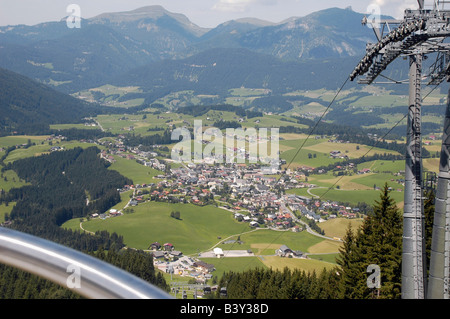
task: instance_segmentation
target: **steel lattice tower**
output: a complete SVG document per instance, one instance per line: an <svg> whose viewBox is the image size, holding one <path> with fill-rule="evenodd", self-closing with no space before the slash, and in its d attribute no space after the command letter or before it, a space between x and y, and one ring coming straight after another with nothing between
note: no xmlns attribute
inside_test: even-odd
<svg viewBox="0 0 450 319"><path fill-rule="evenodd" d="M428 54L437 53L437 59L430 69L428 85L439 85L445 78L448 82L450 72L449 63L450 44L443 42L450 34L450 11L443 8L448 1L434 1L432 8L426 9L423 0L418 0L419 10L405 10L404 20L389 20L379 21L378 25L364 19L362 24L372 24L378 43L367 45L367 53L354 69L350 76L352 82L356 77L366 75L357 82L370 85L399 55L409 59L409 96L405 168L405 186L403 224L402 279L402 299L448 298L450 275L450 174L449 170L450 136L450 106L447 106L437 190L436 201L436 211L434 219L429 283L427 279L425 238L425 223L423 202L424 190L422 163L421 120L423 68L422 61Z"/></svg>

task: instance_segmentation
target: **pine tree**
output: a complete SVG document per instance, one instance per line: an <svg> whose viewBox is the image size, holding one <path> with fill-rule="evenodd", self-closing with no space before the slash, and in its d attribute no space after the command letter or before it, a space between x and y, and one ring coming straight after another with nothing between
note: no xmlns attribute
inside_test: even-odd
<svg viewBox="0 0 450 319"><path fill-rule="evenodd" d="M345 299L349 298L352 299L360 297L357 293L356 288L363 277L361 270L360 263L361 258L360 253L361 251L356 240L359 238L359 231L354 235L351 225L349 225L345 237L343 238L344 244L339 250L339 256L336 260L337 264L342 268L338 272L341 279L340 282L339 289L340 297Z"/></svg>
<svg viewBox="0 0 450 319"><path fill-rule="evenodd" d="M401 265L402 243L402 216L394 201L389 195L388 185L386 183L380 196L380 200L374 207L373 217L368 217L372 222L373 231L372 244L368 261L379 266L381 271L381 282L380 297L391 299L399 298L401 295Z"/></svg>
<svg viewBox="0 0 450 319"><path fill-rule="evenodd" d="M424 202L425 227L426 249L427 270L429 268L430 258L431 252L432 232L434 219L435 205L435 194L432 190L424 194L425 199Z"/></svg>
<svg viewBox="0 0 450 319"><path fill-rule="evenodd" d="M380 193L380 199L374 206L373 213L368 215L355 235L349 227L349 229L344 239L344 245L340 251L340 255L337 261L341 268L342 273L341 282L341 290L344 298L360 299L377 297L391 299L400 298L401 294L401 263L402 241L402 217L393 199L390 197L387 182ZM380 280L381 286L379 291L375 291L367 286L367 272L369 265L377 265L380 270Z"/></svg>

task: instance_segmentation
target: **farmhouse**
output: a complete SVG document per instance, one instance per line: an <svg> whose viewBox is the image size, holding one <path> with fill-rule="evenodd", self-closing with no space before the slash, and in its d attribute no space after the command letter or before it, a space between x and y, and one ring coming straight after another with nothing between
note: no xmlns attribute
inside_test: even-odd
<svg viewBox="0 0 450 319"><path fill-rule="evenodd" d="M258 227L259 225L256 221L252 221L248 224L252 227Z"/></svg>
<svg viewBox="0 0 450 319"><path fill-rule="evenodd" d="M155 242L151 244L150 247L151 250L159 250L161 248L161 244L157 242Z"/></svg>
<svg viewBox="0 0 450 319"><path fill-rule="evenodd" d="M197 261L192 265L200 271L209 273L210 272L214 271L215 269L214 265L206 263L207 262L200 261Z"/></svg>
<svg viewBox="0 0 450 319"><path fill-rule="evenodd" d="M110 216L118 216L122 214L121 212L115 209L111 209L109 213L110 213Z"/></svg>
<svg viewBox="0 0 450 319"><path fill-rule="evenodd" d="M134 199L132 199L132 201L131 199L129 203L130 205L131 206L136 206L138 203L138 201Z"/></svg>
<svg viewBox="0 0 450 319"><path fill-rule="evenodd" d="M286 257L293 253L293 252L290 248L285 245L282 245L276 252L277 255L282 257Z"/></svg>
<svg viewBox="0 0 450 319"><path fill-rule="evenodd" d="M153 253L152 251L153 258L156 259L160 259L165 257L165 252L161 251L154 251Z"/></svg>
<svg viewBox="0 0 450 319"><path fill-rule="evenodd" d="M164 250L167 251L173 251L174 249L174 248L173 244L169 243L166 243L162 246L164 246Z"/></svg>
<svg viewBox="0 0 450 319"><path fill-rule="evenodd" d="M296 257L298 258L303 257L303 253L300 251L294 251L285 245L282 245L276 252L277 255L281 257Z"/></svg>
<svg viewBox="0 0 450 319"><path fill-rule="evenodd" d="M223 250L220 248L217 247L213 249L213 251L217 258L223 257L224 255Z"/></svg>
<svg viewBox="0 0 450 319"><path fill-rule="evenodd" d="M172 251L168 254L172 257L180 258L183 255L181 251L176 251L174 250Z"/></svg>
<svg viewBox="0 0 450 319"><path fill-rule="evenodd" d="M337 150L332 151L330 153L330 157L334 158L338 158L341 157L341 152Z"/></svg>

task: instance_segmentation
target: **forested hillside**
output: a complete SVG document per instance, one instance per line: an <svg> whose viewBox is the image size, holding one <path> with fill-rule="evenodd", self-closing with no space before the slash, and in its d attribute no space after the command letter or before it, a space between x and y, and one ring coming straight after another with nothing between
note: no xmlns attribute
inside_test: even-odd
<svg viewBox="0 0 450 319"><path fill-rule="evenodd" d="M85 150L78 148L61 152L54 152L49 155L44 155L37 157L28 158L8 164L5 169L12 169L17 172L18 176L32 185L10 190L8 201L19 201L11 213L11 219L20 219L24 222L35 219L40 222L35 224L42 224L42 220L52 224L60 225L70 218L84 217L90 213L97 212L103 212L121 200L117 189L126 184L132 184L132 181L122 176L114 170L107 170L108 163L97 157L99 151L95 146ZM40 207L37 210L37 203ZM58 190L56 195L54 190Z"/></svg>
<svg viewBox="0 0 450 319"><path fill-rule="evenodd" d="M278 58L269 55L258 53L245 49L229 48L231 49L213 49L202 52L185 59L156 62L137 68L111 79L108 83L119 86L131 85L141 87L148 97L155 99L170 93L185 90L193 90L198 94L217 94L221 96L226 96L229 89L242 87L251 88L265 88L270 90L275 94L280 94L299 89L303 90L324 88L335 89L345 80L346 76L357 61L357 58L352 57L340 59L301 61L283 61ZM341 73L340 77L334 76Z"/></svg>
<svg viewBox="0 0 450 319"><path fill-rule="evenodd" d="M47 129L49 124L64 123L80 123L84 117L98 114L99 110L98 106L81 101L70 96L56 91L40 83L5 69L0 69L0 135L7 133L16 132L16 134L32 134Z"/></svg>

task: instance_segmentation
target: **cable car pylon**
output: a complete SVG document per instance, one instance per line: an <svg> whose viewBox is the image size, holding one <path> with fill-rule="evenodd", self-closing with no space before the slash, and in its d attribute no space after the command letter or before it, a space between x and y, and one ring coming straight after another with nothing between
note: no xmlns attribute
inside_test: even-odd
<svg viewBox="0 0 450 319"><path fill-rule="evenodd" d="M449 1L434 1L432 8L426 9L423 0L418 0L418 10L405 10L403 20L386 20L373 24L365 18L362 23L372 25L378 42L367 44L366 53L350 75L351 81L360 76L358 83L370 85L396 58L402 56L409 60L409 96L405 166L405 186L403 219L402 262L402 299L449 298L450 264L450 170L449 162L450 144L450 105L447 109L441 154L441 162L437 188L429 278L427 278L425 223L423 200L424 190L422 162L421 119L423 69L422 61L428 54L437 53L437 57L429 76L427 85L439 85L445 79L449 80L449 64L450 44L443 41L450 36L450 11L444 8Z"/></svg>

